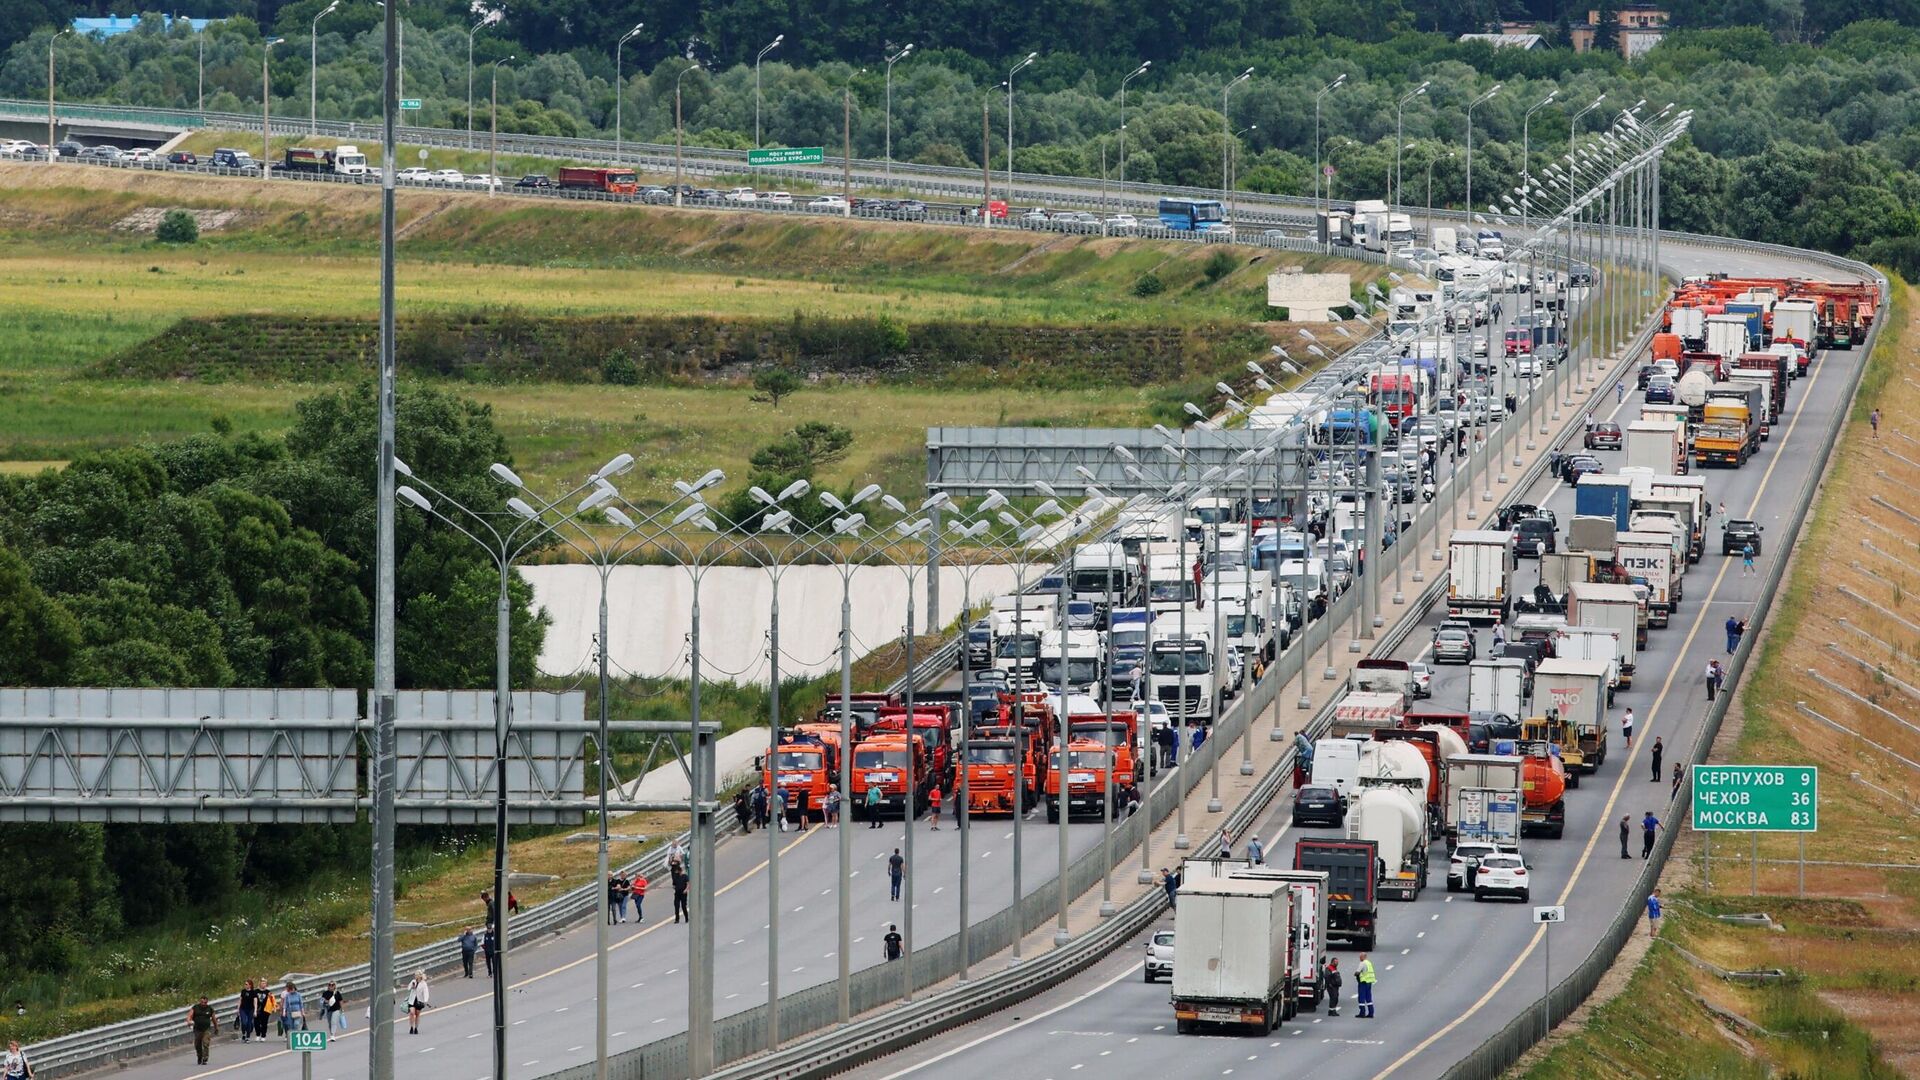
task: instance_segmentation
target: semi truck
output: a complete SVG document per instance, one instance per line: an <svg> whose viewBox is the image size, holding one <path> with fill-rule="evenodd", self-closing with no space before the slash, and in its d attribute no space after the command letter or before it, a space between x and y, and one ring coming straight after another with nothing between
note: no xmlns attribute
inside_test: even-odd
<svg viewBox="0 0 1920 1080"><path fill-rule="evenodd" d="M1760 438L1759 427L1752 410L1739 397L1709 396L1703 399L1700 419L1694 439L1694 462L1701 466L1715 464L1739 467L1758 451Z"/></svg>
<svg viewBox="0 0 1920 1080"><path fill-rule="evenodd" d="M1289 869L1265 865L1233 869L1229 877L1284 881L1293 892L1296 920L1294 944L1297 993L1295 1013L1317 1011L1325 990L1322 975L1327 956L1326 937L1329 915L1329 881L1327 872Z"/></svg>
<svg viewBox="0 0 1920 1080"><path fill-rule="evenodd" d="M1705 322L1706 351L1714 353L1728 360L1748 350L1749 341L1749 324L1745 315L1724 313L1707 315Z"/></svg>
<svg viewBox="0 0 1920 1080"><path fill-rule="evenodd" d="M1421 791L1424 784L1393 781L1371 782L1363 774L1361 792L1351 801L1346 816L1347 836L1350 841L1374 843L1383 869L1376 888L1380 899L1414 901L1425 886L1428 867L1427 849L1429 810Z"/></svg>
<svg viewBox="0 0 1920 1080"><path fill-rule="evenodd" d="M1171 1002L1179 1034L1192 1034L1204 1025L1229 1025L1251 1034L1266 1034L1294 1015L1299 993L1294 942L1299 921L1294 892L1287 881L1256 878L1198 876L1181 884L1175 909L1175 937L1179 954L1172 976Z"/></svg>
<svg viewBox="0 0 1920 1080"><path fill-rule="evenodd" d="M1666 627L1679 599L1674 594L1677 584L1674 574L1675 556L1673 536L1669 533L1641 532L1623 532L1616 537L1616 563L1634 577L1644 580L1649 590L1649 622L1652 627Z"/></svg>
<svg viewBox="0 0 1920 1080"><path fill-rule="evenodd" d="M1542 554L1538 563L1541 585L1545 586L1557 598L1564 599L1569 585L1576 582L1586 582L1592 580L1594 570L1592 554L1582 549Z"/></svg>
<svg viewBox="0 0 1920 1080"><path fill-rule="evenodd" d="M1504 531L1458 530L1452 534L1449 544L1449 578L1447 588L1447 608L1450 616L1472 620L1500 623L1510 617L1512 602L1512 579L1515 563L1510 534Z"/></svg>
<svg viewBox="0 0 1920 1080"><path fill-rule="evenodd" d="M1615 693L1622 685L1630 685L1630 679L1624 679L1620 672L1620 639L1616 631L1600 627L1573 625L1564 629L1558 643L1558 657L1562 659L1592 661L1605 664L1608 670L1606 704L1611 708Z"/></svg>
<svg viewBox="0 0 1920 1080"><path fill-rule="evenodd" d="M1514 755L1480 753L1454 756L1448 763L1450 803L1445 830L1450 848L1463 840L1517 845L1520 835L1520 814L1522 802L1522 759Z"/></svg>
<svg viewBox="0 0 1920 1080"><path fill-rule="evenodd" d="M1687 450L1684 426L1668 421L1639 420L1629 423L1626 428L1625 439L1628 466L1634 468L1646 468L1661 476L1686 472Z"/></svg>
<svg viewBox="0 0 1920 1080"><path fill-rule="evenodd" d="M1406 711L1407 700L1403 691L1389 690L1385 691L1357 691L1346 694L1336 705L1328 735L1337 738L1355 734L1369 736L1376 729L1397 727Z"/></svg>
<svg viewBox="0 0 1920 1080"><path fill-rule="evenodd" d="M1704 477L1686 476L1662 476L1657 475L1636 482L1634 488L1634 509L1669 513L1684 524L1689 539L1685 556L1688 563L1698 562L1704 552L1706 520L1710 506Z"/></svg>
<svg viewBox="0 0 1920 1080"><path fill-rule="evenodd" d="M1586 473L1579 478L1575 491L1575 515L1580 516L1597 516L1613 518L1617 530L1627 530L1631 504L1632 482L1630 478L1610 474Z"/></svg>
<svg viewBox="0 0 1920 1080"><path fill-rule="evenodd" d="M1377 871L1379 855L1376 845L1369 841L1362 841L1302 838L1295 843L1294 869L1325 872L1328 876L1329 910L1325 940L1345 942L1363 950L1373 950L1377 940Z"/></svg>
<svg viewBox="0 0 1920 1080"><path fill-rule="evenodd" d="M1564 835L1565 819L1565 793L1569 782L1558 748L1548 742L1522 743L1522 799L1521 826L1522 834L1535 833L1558 839Z"/></svg>
<svg viewBox="0 0 1920 1080"><path fill-rule="evenodd" d="M298 147L289 148L284 152L283 171L363 177L368 174L367 159L357 146L341 144L329 149Z"/></svg>
<svg viewBox="0 0 1920 1080"><path fill-rule="evenodd" d="M1811 299L1789 298L1776 303L1773 310L1772 340L1776 342L1787 341L1798 343L1810 360L1818 337L1818 304Z"/></svg>
<svg viewBox="0 0 1920 1080"><path fill-rule="evenodd" d="M1576 515L1570 522L1568 528L1568 550L1584 554L1596 562L1611 562L1615 546L1615 541L1620 528L1615 518L1610 514L1604 515ZM1600 571L1597 566L1589 573L1588 580L1593 580Z"/></svg>
<svg viewBox="0 0 1920 1080"><path fill-rule="evenodd" d="M1737 374L1709 389L1707 403L1710 407L1716 399L1738 400L1747 406L1759 430L1759 436L1762 441L1769 440L1772 425L1777 419L1777 412L1767 384L1759 379L1741 377Z"/></svg>
<svg viewBox="0 0 1920 1080"><path fill-rule="evenodd" d="M1729 372L1729 378L1752 379L1768 387L1772 414L1777 418L1786 408L1788 383L1794 360L1778 352L1746 352L1735 358Z"/></svg>
<svg viewBox="0 0 1920 1080"><path fill-rule="evenodd" d="M1620 672L1621 685L1630 688L1638 649L1645 644L1644 632L1639 625L1639 600L1631 586L1612 583L1587 583L1570 586L1567 616L1569 626L1587 626L1599 628L1618 634L1621 647Z"/></svg>
<svg viewBox="0 0 1920 1080"><path fill-rule="evenodd" d="M1604 763L1607 743L1607 683L1611 667L1602 661L1554 658L1542 663L1536 671L1536 699L1549 709L1557 709L1560 715L1571 727L1575 737L1571 742L1581 753L1580 770L1591 775Z"/></svg>
<svg viewBox="0 0 1920 1080"><path fill-rule="evenodd" d="M563 189L586 190L617 194L633 194L637 189L637 176L634 170L626 168L561 167L556 174L556 186Z"/></svg>

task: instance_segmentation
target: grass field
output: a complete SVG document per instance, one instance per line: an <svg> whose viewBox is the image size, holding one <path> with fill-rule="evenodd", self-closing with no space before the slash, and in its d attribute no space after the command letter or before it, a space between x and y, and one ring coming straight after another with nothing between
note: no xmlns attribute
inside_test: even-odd
<svg viewBox="0 0 1920 1080"><path fill-rule="evenodd" d="M585 204L530 204L469 193L403 191L398 301L402 314L484 308L558 315L698 314L778 320L798 313L1065 325L1243 324L1264 316L1264 277L1278 259L1248 257L1215 282L1204 265L1219 249L1008 232L995 233ZM322 388L306 383L93 380L78 369L146 340L182 317L260 313L371 317L377 313L376 189L0 164L0 322L11 329L0 355L0 460L63 461L85 450L204 431L221 418L240 431L277 431L289 423L291 403ZM924 429L937 423L1138 424L1148 418L1152 397L1135 388L1093 385L1074 391L967 390L865 383L812 387L774 408L751 403L745 386L615 387L534 383L500 387L457 383L457 390L489 403L530 479L574 478L618 449L634 449L653 476L671 478L717 466L738 474L751 450L803 419L831 419L856 427L860 443L828 480L918 484ZM232 222L188 248L171 248L114 226L137 209L172 206L232 211ZM1166 292L1143 300L1131 286L1148 269L1164 280ZM1288 255L1286 262L1369 272L1359 265Z"/></svg>
<svg viewBox="0 0 1920 1080"><path fill-rule="evenodd" d="M1769 620L1757 662L1709 758L1716 762L1816 764L1821 768L1820 831L1807 843L1807 858L1841 865L1807 867L1805 898L1799 896L1798 843L1791 835L1761 838L1757 897L1746 836L1713 844L1713 887L1705 883L1700 834L1684 836L1663 882L1673 916L1621 995L1592 1010L1587 1022L1556 1036L1551 1050L1522 1072L1542 1079L1805 1076L1878 1079L1920 1073L1920 861L1912 856L1920 818L1920 772L1893 755L1920 760L1920 696L1902 687L1920 685L1920 604L1920 497L1920 385L1908 361L1917 313L1914 293L1896 280L1897 295L1792 569ZM1727 970L1783 969L1789 979L1767 987L1738 986L1694 964L1679 949ZM1712 915L1764 910L1785 927L1780 931L1736 927ZM1882 413L1878 439L1866 421L1876 406Z"/></svg>

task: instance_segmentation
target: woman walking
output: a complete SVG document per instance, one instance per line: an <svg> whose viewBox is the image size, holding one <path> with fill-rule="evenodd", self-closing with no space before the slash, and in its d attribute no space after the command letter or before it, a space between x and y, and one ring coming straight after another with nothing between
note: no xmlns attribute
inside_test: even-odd
<svg viewBox="0 0 1920 1080"><path fill-rule="evenodd" d="M0 1058L0 1075L4 1075L4 1080L32 1080L32 1070L19 1042L15 1040L9 1040L7 1051L4 1058Z"/></svg>
<svg viewBox="0 0 1920 1080"><path fill-rule="evenodd" d="M418 1034L421 1014L430 1005L428 980L425 971L418 971L409 986L407 999L410 1025L410 1034Z"/></svg>
<svg viewBox="0 0 1920 1080"><path fill-rule="evenodd" d="M344 1010L344 998L334 982L329 982L321 996L323 1008L323 1020L328 1032L345 1034L348 1024Z"/></svg>
<svg viewBox="0 0 1920 1080"><path fill-rule="evenodd" d="M248 979L240 992L235 1024L242 1037L242 1043L250 1042L256 1026L256 1011L258 1003L258 993L253 980Z"/></svg>

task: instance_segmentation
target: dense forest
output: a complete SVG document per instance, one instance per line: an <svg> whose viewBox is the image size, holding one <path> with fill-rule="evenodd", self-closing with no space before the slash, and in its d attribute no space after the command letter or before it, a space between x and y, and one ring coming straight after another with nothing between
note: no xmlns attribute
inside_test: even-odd
<svg viewBox="0 0 1920 1080"><path fill-rule="evenodd" d="M1430 88L1400 109L1402 201L1451 205L1464 197L1465 105L1498 82L1500 93L1475 111L1475 169L1506 177L1521 173L1523 137L1536 170L1565 150L1570 112L1604 92L1612 104L1585 117L1583 128L1596 131L1633 100L1696 110L1691 134L1662 169L1667 224L1861 255L1920 272L1914 210L1920 178L1920 2L1803 4L1791 0L1686 2L1674 10L1680 25L1748 19L1758 25L1674 30L1656 50L1630 64L1611 54L1497 49L1424 28L1404 7L1307 0L1272 5L1138 6L1143 24L1112 34L1085 33L1085 18L1046 4L1008 8L1007 23L972 15L965 33L941 22L954 7L918 4L891 21L856 3L803 11L756 0L723 0L662 15L624 48L620 111L627 140L672 141L676 84L690 141L735 149L754 144L756 43L787 35L762 68L759 123L769 145L839 145L845 90L851 88L855 153L878 158L888 143L885 44L911 41L919 47L893 68L892 151L903 161L977 167L984 105L992 128L991 161L1004 166L1006 57L1032 41L1042 55L1018 74L1013 120L1018 168L1041 173L1120 176L1124 137L1126 179L1217 187L1227 126L1220 112L1222 87L1234 71L1255 70L1230 100L1240 188L1301 195L1313 191L1315 108L1334 197L1387 196L1395 162L1396 106L1424 81ZM552 0L507 12L473 36L477 66L520 52L501 72L502 129L538 134L610 134L616 110L611 42L633 14ZM232 112L259 107L260 29L241 14L200 34L156 24L103 41L66 37L56 43L62 98L190 107L200 100L200 49L204 47L206 108ZM424 100L423 124L466 125L468 16L424 1L407 9L404 87ZM353 4L323 19L317 42L319 115L372 120L379 112L378 8ZM308 111L308 29L325 0L298 0L271 10L274 29L294 44L275 50L271 80L279 116ZM48 30L37 30L0 59L0 96L44 95ZM1047 47L1061 36L1044 28L1072 29L1073 44L1107 43L1097 55ZM1129 84L1123 133L1118 85L1146 56L1156 63ZM1501 8L1501 16L1543 18L1541 29L1554 38L1557 13ZM1556 90L1559 98L1525 122L1526 112ZM1321 97L1316 91L1342 73L1347 84ZM1140 51L1114 50L1113 41L1142 41ZM1835 26L1841 18L1893 16Z"/></svg>
<svg viewBox="0 0 1920 1080"><path fill-rule="evenodd" d="M166 444L99 453L34 477L0 477L0 685L365 687L370 681L375 413L372 392L364 387L303 400L284 440L215 433ZM369 847L364 827L59 825L0 827L0 970L59 974L90 944L251 889L278 892L320 874L366 871ZM469 542L412 514L399 517L397 672L402 686L479 687L491 685L496 571ZM471 506L497 506L501 489L486 473L490 463L509 459L486 409L418 389L400 399L400 452L417 471ZM530 610L531 590L519 583L512 660L516 681L530 681L546 623ZM409 828L403 842L417 848L440 840L440 830Z"/></svg>

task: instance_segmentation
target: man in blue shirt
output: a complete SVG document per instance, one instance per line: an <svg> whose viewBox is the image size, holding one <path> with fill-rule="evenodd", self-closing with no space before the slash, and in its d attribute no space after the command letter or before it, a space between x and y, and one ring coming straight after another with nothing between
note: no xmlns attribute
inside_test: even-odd
<svg viewBox="0 0 1920 1080"><path fill-rule="evenodd" d="M1658 888L1652 891L1646 902L1650 936L1657 936L1663 913L1663 905Z"/></svg>
<svg viewBox="0 0 1920 1080"><path fill-rule="evenodd" d="M1648 859L1654 846L1657 833L1663 826L1659 819L1653 815L1650 811L1646 811L1641 824L1643 832L1642 855L1643 860Z"/></svg>

